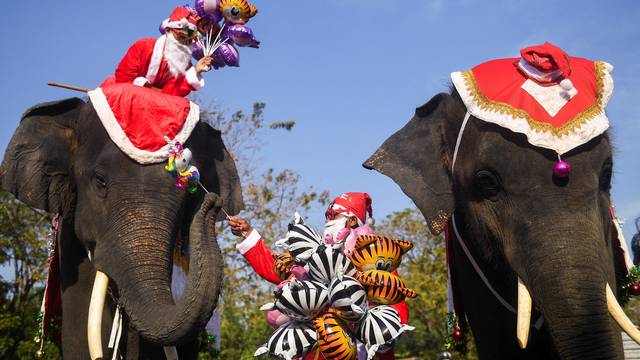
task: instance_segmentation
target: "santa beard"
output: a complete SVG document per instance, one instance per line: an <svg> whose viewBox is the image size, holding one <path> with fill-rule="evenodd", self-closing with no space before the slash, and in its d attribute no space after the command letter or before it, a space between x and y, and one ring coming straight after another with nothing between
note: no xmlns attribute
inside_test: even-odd
<svg viewBox="0 0 640 360"><path fill-rule="evenodd" d="M164 56L168 64L169 70L174 77L185 73L188 67L191 63L192 52L190 46L184 45L177 40L172 33L167 35L164 52Z"/></svg>
<svg viewBox="0 0 640 360"><path fill-rule="evenodd" d="M331 244L338 243L338 235L340 231L346 228L348 218L344 217L339 219L328 221L325 224L325 228L323 233L325 241Z"/></svg>

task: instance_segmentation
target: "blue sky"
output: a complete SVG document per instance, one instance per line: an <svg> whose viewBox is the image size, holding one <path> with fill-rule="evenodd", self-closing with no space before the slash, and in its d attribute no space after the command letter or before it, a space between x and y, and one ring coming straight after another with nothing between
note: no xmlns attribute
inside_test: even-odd
<svg viewBox="0 0 640 360"><path fill-rule="evenodd" d="M393 1L369 0L277 0L253 0L260 12L249 24L262 42L261 50L241 48L241 68L210 72L206 75L207 87L199 94L208 101L214 100L227 110L248 109L255 100L267 102L267 121L296 120L294 133L270 132L260 155L268 166L293 169L301 174L304 185L330 190L334 195L346 191L368 191L373 197L377 218L410 205L410 201L389 178L363 169L360 165L384 140L408 121L415 107L448 88L450 72L467 69L492 58L516 57L520 48L549 41L562 47L571 55L606 61L616 66L613 75L616 86L608 111L616 146L614 196L620 215L628 220L625 231L628 241L635 231L631 220L640 215L640 171L638 157L640 150L640 132L637 120L640 75L640 2L625 0L604 3L597 1L449 0ZM54 1L7 2L0 18L2 59L0 92L4 105L1 110L0 148L4 149L24 110L34 103L77 95L71 92L47 87L46 81L55 81L93 88L113 72L119 60L131 43L139 38L158 36L158 25L180 1L98 1L62 0Z"/></svg>

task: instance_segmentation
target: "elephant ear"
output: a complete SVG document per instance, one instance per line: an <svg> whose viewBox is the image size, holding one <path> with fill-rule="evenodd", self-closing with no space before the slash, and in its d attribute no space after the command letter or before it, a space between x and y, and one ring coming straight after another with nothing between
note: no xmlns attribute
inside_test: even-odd
<svg viewBox="0 0 640 360"><path fill-rule="evenodd" d="M63 214L69 214L75 201L75 191L70 176L72 147L76 140L75 131L75 125L81 110L85 102L77 97L58 101L39 104L26 111L5 152L4 158L0 167L0 183L2 188L12 193L18 199L31 207L40 209L50 212L62 211Z"/></svg>
<svg viewBox="0 0 640 360"><path fill-rule="evenodd" d="M417 109L414 117L401 129L385 141L382 145L363 165L366 169L374 169L389 177L397 183L405 194L411 198L423 214L432 233L436 235L443 231L446 223L454 208L454 199L452 181L447 166L449 159L445 137L445 126L457 112L456 108L457 104L451 95L442 93L435 96L427 103Z"/></svg>
<svg viewBox="0 0 640 360"><path fill-rule="evenodd" d="M194 146L198 150L193 152L193 156L199 166L198 167L201 173L201 183L205 186L207 190L218 194L224 201L223 206L225 211L230 215L238 214L244 207L241 184L235 161L223 142L221 132L202 122L199 122L193 132L187 145L190 147ZM225 214L221 212L217 220L225 220Z"/></svg>

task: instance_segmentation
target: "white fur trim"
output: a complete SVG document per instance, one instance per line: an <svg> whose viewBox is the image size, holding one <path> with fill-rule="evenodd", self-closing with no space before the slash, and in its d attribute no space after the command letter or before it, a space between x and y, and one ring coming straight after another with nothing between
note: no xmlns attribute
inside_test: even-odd
<svg viewBox="0 0 640 360"><path fill-rule="evenodd" d="M154 82L162 61L166 39L166 35L163 35L157 39L155 44L147 73L145 77L147 78L148 82L152 84Z"/></svg>
<svg viewBox="0 0 640 360"><path fill-rule="evenodd" d="M147 78L143 77L136 77L138 78L134 79L133 84L137 86L144 86L149 82Z"/></svg>
<svg viewBox="0 0 640 360"><path fill-rule="evenodd" d="M543 72L536 68L525 60L521 58L517 65L519 69L523 71L530 78L532 78L540 82L544 83L556 81L562 74L562 70L556 70L548 72Z"/></svg>
<svg viewBox="0 0 640 360"><path fill-rule="evenodd" d="M465 80L461 72L455 72L451 74L452 82L459 93L469 113L479 119L487 122L494 123L515 132L524 134L532 145L553 150L561 155L587 142L606 131L609 127L609 122L604 110L612 94L614 86L612 77L609 75L613 68L609 63L604 63L603 91L601 103L602 112L583 123L581 127L577 128L565 135L561 136L557 136L551 132L546 132L537 130L531 128L527 120L523 118L515 118L507 113L502 113L484 109L481 106L472 95L466 85Z"/></svg>
<svg viewBox="0 0 640 360"><path fill-rule="evenodd" d="M205 82L196 71L194 65L187 70L185 74L185 78L191 87L196 91L201 89L205 86Z"/></svg>
<svg viewBox="0 0 640 360"><path fill-rule="evenodd" d="M177 21L170 21L166 24L165 28L170 28L179 29L188 28L194 31L198 31L196 26L185 19L181 19Z"/></svg>
<svg viewBox="0 0 640 360"><path fill-rule="evenodd" d="M141 164L150 164L159 163L167 160L170 146L169 143L158 150L153 152L139 149L133 145L125 133L116 119L101 88L87 92L95 110L111 139L124 153L137 162ZM199 120L200 108L194 103L190 101L190 110L184 123L178 134L171 141L185 143Z"/></svg>
<svg viewBox="0 0 640 360"><path fill-rule="evenodd" d="M573 91L569 92L559 85L546 86L542 86L528 78L522 85L521 88L531 95L545 110L553 118L568 102L572 98L577 95L577 91Z"/></svg>
<svg viewBox="0 0 640 360"><path fill-rule="evenodd" d="M248 237L241 242L236 245L236 249L243 255L251 249L256 246L256 245L261 239L261 235L254 229L249 235Z"/></svg>

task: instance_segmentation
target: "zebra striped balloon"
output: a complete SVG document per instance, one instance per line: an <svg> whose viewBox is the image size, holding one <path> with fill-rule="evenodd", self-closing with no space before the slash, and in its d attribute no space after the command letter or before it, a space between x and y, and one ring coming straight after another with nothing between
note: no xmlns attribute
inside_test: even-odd
<svg viewBox="0 0 640 360"><path fill-rule="evenodd" d="M317 336L316 331L312 325L308 323L297 322L293 321L286 324L279 328L270 338L267 342L254 353L254 356L259 356L267 353L280 359L291 360L304 357L316 344L317 340Z"/></svg>
<svg viewBox="0 0 640 360"><path fill-rule="evenodd" d="M309 270L309 274L313 280L328 284L337 277L343 275L351 276L355 275L356 271L355 267L351 262L340 250L334 249L330 246L322 245L316 251L310 258L307 263Z"/></svg>
<svg viewBox="0 0 640 360"><path fill-rule="evenodd" d="M325 311L329 304L327 287L321 283L313 281L304 281L292 280L275 293L276 299L273 307L292 319L304 321L311 320Z"/></svg>
<svg viewBox="0 0 640 360"><path fill-rule="evenodd" d="M335 313L344 320L350 322L357 322L363 317L367 308L367 295L364 288L359 281L349 276L345 276L341 278L336 278L330 283L329 290L329 301Z"/></svg>
<svg viewBox="0 0 640 360"><path fill-rule="evenodd" d="M366 345L369 360L373 358L378 351L383 351L393 345L398 337L404 332L413 330L414 326L402 325L398 312L390 306L385 305L381 305L368 310L363 319L358 325L356 329L356 337Z"/></svg>
<svg viewBox="0 0 640 360"><path fill-rule="evenodd" d="M297 214L293 223L288 225L290 226L285 238L280 240L275 243L277 246L281 247L290 252L296 262L306 262L320 245L324 243L322 236L316 232L313 228L305 224L301 217Z"/></svg>

